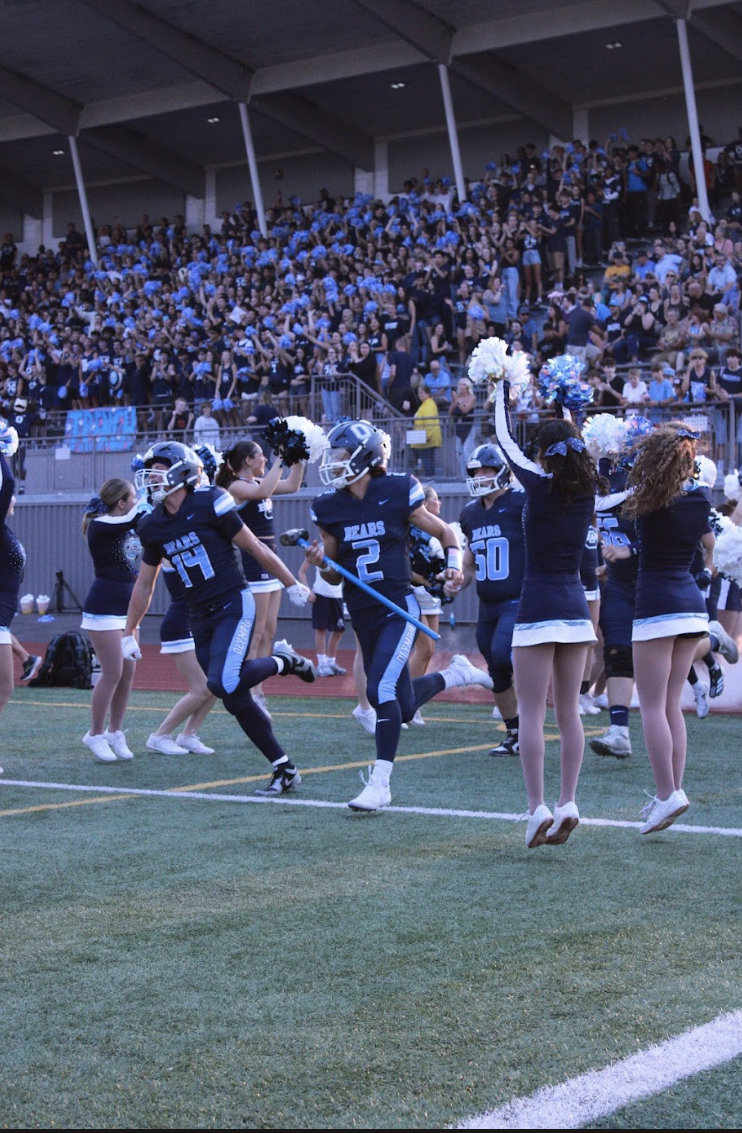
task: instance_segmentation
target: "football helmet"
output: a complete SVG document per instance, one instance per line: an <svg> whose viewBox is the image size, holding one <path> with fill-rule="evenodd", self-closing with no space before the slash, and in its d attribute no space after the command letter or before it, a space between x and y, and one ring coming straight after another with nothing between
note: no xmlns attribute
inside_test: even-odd
<svg viewBox="0 0 742 1133"><path fill-rule="evenodd" d="M476 447L469 456L467 463L467 470L469 474L466 480L466 485L471 496L476 498L487 495L494 491L503 489L509 486L512 476L510 469L500 449L495 444L483 444ZM482 476L481 471L486 468L494 470L495 475Z"/></svg>
<svg viewBox="0 0 742 1133"><path fill-rule="evenodd" d="M169 441L155 443L143 456L143 467L137 470L135 476L135 486L138 492L145 493L151 503L160 504L173 492L183 486L192 491L199 485L203 468L203 462L192 448L179 442ZM165 470L153 470L152 465L157 462L167 465Z"/></svg>
<svg viewBox="0 0 742 1133"><path fill-rule="evenodd" d="M366 421L339 422L328 433L329 448L324 450L319 470L320 479L325 486L339 490L353 484L374 467L385 465L388 460L388 445L385 434Z"/></svg>

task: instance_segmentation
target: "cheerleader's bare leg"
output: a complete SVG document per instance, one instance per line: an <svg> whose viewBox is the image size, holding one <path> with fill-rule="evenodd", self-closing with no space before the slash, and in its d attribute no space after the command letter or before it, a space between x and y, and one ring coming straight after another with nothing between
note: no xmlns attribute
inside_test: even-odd
<svg viewBox="0 0 742 1133"><path fill-rule="evenodd" d="M122 729L123 718L128 702L135 671L135 662L124 660L121 647L122 630L89 630L89 635L95 653L101 665L101 673L92 693L90 734L94 736L101 735L106 728L106 717L110 714L109 728L113 733Z"/></svg>
<svg viewBox="0 0 742 1133"><path fill-rule="evenodd" d="M582 643L559 644L555 646L553 674L554 709L560 737L561 788L558 803L560 807L569 802L574 802L578 780L584 754L585 739L583 726L579 711L579 693L588 653L592 653L592 646Z"/></svg>
<svg viewBox="0 0 742 1133"><path fill-rule="evenodd" d="M635 641L633 647L635 678L639 696L645 744L654 776L658 799L665 801L675 789L680 789L685 762L687 740L685 724L680 707L680 698L697 645L697 638L682 638L668 637L645 641Z"/></svg>
<svg viewBox="0 0 742 1133"><path fill-rule="evenodd" d="M14 686L14 677L13 654L12 644L0 644L0 712L12 697Z"/></svg>
<svg viewBox="0 0 742 1133"><path fill-rule="evenodd" d="M517 647L512 649L515 685L519 708L519 744L521 764L527 793L530 813L544 803L544 728L548 688L552 672L556 646L553 642L529 646ZM581 659L584 666L584 654Z"/></svg>

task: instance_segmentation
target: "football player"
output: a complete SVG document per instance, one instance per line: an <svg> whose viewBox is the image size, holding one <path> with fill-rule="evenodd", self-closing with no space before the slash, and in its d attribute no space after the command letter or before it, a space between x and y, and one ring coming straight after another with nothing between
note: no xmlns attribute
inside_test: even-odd
<svg viewBox="0 0 742 1133"><path fill-rule="evenodd" d="M295 674L308 683L315 679L315 667L285 642L277 642L270 657L247 661L255 617L255 602L238 565L232 544L252 555L287 587L292 603L303 606L308 593L276 555L249 531L237 515L235 502L229 493L216 487L196 491L203 465L193 450L178 442L159 442L144 455L143 468L136 472L136 487L146 491L155 509L139 523L138 533L143 547L142 563L129 605L123 645L125 657L141 656L135 634L149 606L163 558L167 558L181 578L191 615L191 626L200 665L207 674L207 686L237 720L246 735L273 765L272 779L255 793L273 798L300 785L300 773L275 738L268 717L252 699L250 688L269 676Z"/></svg>
<svg viewBox="0 0 742 1133"><path fill-rule="evenodd" d="M329 490L314 500L312 516L320 531L322 542L314 541L305 556L331 582L339 582L341 575L323 564L325 554L356 575L364 583L419 619L420 607L412 592L408 537L411 523L440 540L446 556L445 580L453 584L462 582L462 556L454 530L424 507L424 492L418 481L408 473L387 474L389 450L385 435L364 420L336 424L328 433L329 447L323 454L319 477ZM373 595L351 584L345 587L345 598L362 651L369 701L378 714L375 733L377 757L364 790L348 804L355 811L375 811L391 803L389 783L403 722L409 722L418 708L446 688L476 683L491 689L491 678L462 656L455 656L446 670L411 680L407 666L417 629L402 616L382 610Z"/></svg>

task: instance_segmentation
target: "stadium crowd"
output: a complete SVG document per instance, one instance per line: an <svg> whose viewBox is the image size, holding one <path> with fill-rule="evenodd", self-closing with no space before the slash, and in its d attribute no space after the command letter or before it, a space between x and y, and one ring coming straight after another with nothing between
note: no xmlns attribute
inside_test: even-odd
<svg viewBox="0 0 742 1133"><path fill-rule="evenodd" d="M463 462L481 433L474 426L481 408L461 372L477 341L495 334L532 356L532 370L565 351L585 361L597 408L618 411L641 404L654 412L678 402L719 402L742 398L739 309L742 262L742 128L738 137L703 164L715 218L707 223L698 211L693 172L681 174L681 155L673 137L631 143L623 130L602 145L576 142L538 154L533 143L490 163L459 202L449 178L433 179L426 169L389 200L333 197L325 188L314 205L278 196L267 214L268 236L262 237L249 201L223 213L220 231L187 232L182 215L153 222L145 214L134 229L104 223L95 234L100 260L96 269L73 222L58 248L20 255L9 232L0 249L0 411L21 437L44 436L68 409L136 405L139 432L218 444L220 430L259 428L278 413L308 414L330 426L346 413L347 375L367 392L362 416L402 414L426 432L420 459L441 444L440 417L448 417ZM517 405L520 420L537 419L541 401L533 383Z"/></svg>

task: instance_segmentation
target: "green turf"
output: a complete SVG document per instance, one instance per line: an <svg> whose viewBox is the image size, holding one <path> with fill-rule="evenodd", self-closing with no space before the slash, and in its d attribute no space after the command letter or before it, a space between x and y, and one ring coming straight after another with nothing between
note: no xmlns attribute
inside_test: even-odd
<svg viewBox="0 0 742 1133"><path fill-rule="evenodd" d="M0 1122L6 1126L130 1127L438 1127L608 1063L742 1006L742 956L738 949L742 839L668 832L643 840L635 829L581 827L564 848L526 852L522 824L399 813L357 817L344 810L141 797L59 808L86 795L7 786L0 793L0 808L57 807L4 817ZM132 764L96 765L82 746L89 693L21 690L3 714L5 778L161 789L254 776L264 768L226 713L213 712L201 733L218 751L212 757L141 755ZM513 812L525 809L518 761L469 751L399 763L393 783L394 804ZM274 699L276 732L304 770L372 759L373 743L350 717L348 701ZM738 720L688 720L692 754L687 789L693 805L686 822L739 827ZM634 820L650 778L633 713L634 758L622 764L587 754L579 797L583 815ZM401 756L489 744L498 733L483 707L439 704L426 708L428 727L403 734ZM616 1116L671 1128L707 1075ZM356 768L305 775L301 798L346 802L359 788ZM133 699L128 738L136 751L170 705L168 695L139 693ZM740 1091L714 1102L731 1126L742 1121ZM212 789L248 796L257 784L237 783ZM556 743L548 751L551 795L556 784Z"/></svg>
<svg viewBox="0 0 742 1133"><path fill-rule="evenodd" d="M740 1107L742 1103L742 1058L737 1058L721 1067L704 1072L691 1079L682 1081L658 1097L653 1097L618 1111L610 1117L585 1127L589 1128L632 1129L646 1129L668 1127L679 1129L713 1128L738 1128Z"/></svg>

